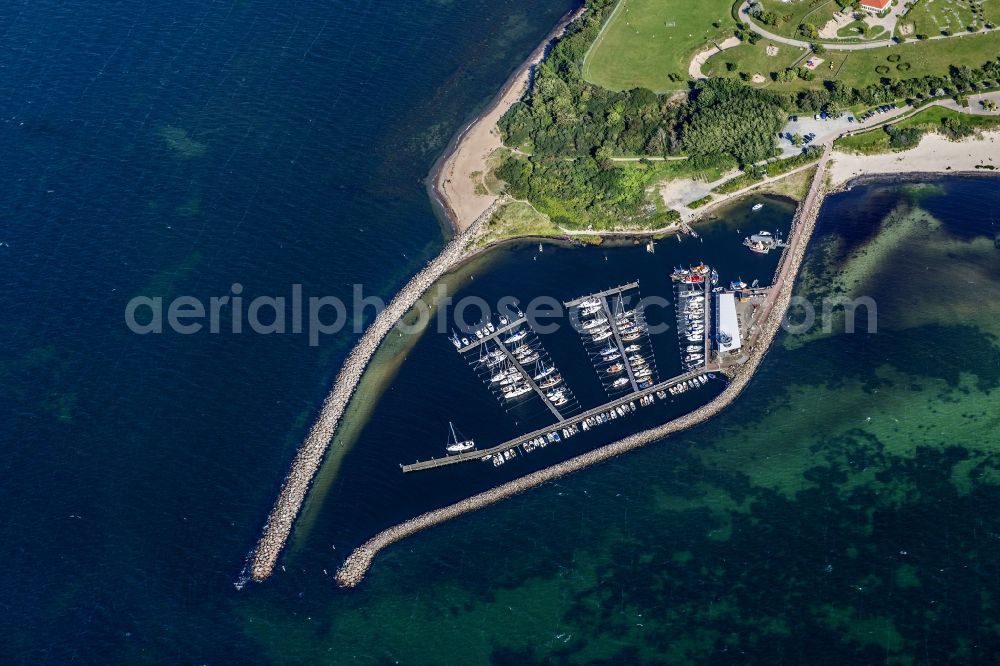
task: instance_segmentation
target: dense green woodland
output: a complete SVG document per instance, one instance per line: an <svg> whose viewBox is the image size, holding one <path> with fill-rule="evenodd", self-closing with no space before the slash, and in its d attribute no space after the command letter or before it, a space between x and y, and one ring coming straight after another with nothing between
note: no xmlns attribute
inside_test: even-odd
<svg viewBox="0 0 1000 666"><path fill-rule="evenodd" d="M499 124L506 145L530 153L530 157L511 155L496 171L515 197L526 199L561 226L659 226L671 217L648 193L646 188L666 172L651 162L614 162L613 156L689 156L688 173L729 164L747 166L776 155L775 138L789 112L834 111L856 105L875 105L905 99L913 101L962 93L997 84L1000 79L1000 58L986 62L981 68L954 67L948 77L885 78L881 83L858 89L830 80L820 89L784 94L749 87L728 78L694 82L686 95L658 95L644 88L618 92L591 85L582 78L581 69L585 54L612 8L615 0L590 0L589 9L537 68L529 94L506 113ZM736 34L748 34L744 26L736 26Z"/></svg>

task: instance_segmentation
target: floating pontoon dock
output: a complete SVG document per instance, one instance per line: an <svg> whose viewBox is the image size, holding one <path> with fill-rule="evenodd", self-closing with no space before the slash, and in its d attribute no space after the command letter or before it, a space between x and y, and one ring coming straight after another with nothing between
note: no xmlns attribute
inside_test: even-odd
<svg viewBox="0 0 1000 666"><path fill-rule="evenodd" d="M630 393L552 425L522 435L516 438L490 448L470 451L454 455L422 461L400 466L404 472L415 472L470 461L477 461L522 445L557 428L576 425L588 418L595 416L629 402L664 390L705 373L705 368L699 368L641 390Z"/></svg>

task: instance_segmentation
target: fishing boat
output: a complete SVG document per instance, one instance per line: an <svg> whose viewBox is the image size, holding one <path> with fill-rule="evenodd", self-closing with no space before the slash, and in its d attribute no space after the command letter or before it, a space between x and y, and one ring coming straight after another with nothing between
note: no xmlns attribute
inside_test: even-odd
<svg viewBox="0 0 1000 666"><path fill-rule="evenodd" d="M470 439L460 441L457 435L453 424L449 421L449 437L446 446L446 451L453 453L459 453L473 449L475 445L474 441Z"/></svg>
<svg viewBox="0 0 1000 666"><path fill-rule="evenodd" d="M744 239L743 244L752 251L759 254L766 254L777 246L776 240L771 232L765 231L761 231L756 234L751 235Z"/></svg>
<svg viewBox="0 0 1000 666"><path fill-rule="evenodd" d="M620 363L616 363L608 368L607 371L610 374L616 374L622 372L624 369L624 365Z"/></svg>
<svg viewBox="0 0 1000 666"><path fill-rule="evenodd" d="M730 283L730 290L740 290L745 289L749 286L745 282L741 280L734 281Z"/></svg>
<svg viewBox="0 0 1000 666"><path fill-rule="evenodd" d="M612 388L620 388L629 384L629 380L623 377L615 380L612 384Z"/></svg>
<svg viewBox="0 0 1000 666"><path fill-rule="evenodd" d="M691 274L683 277L681 281L686 284L703 284L705 280L704 276L695 274Z"/></svg>

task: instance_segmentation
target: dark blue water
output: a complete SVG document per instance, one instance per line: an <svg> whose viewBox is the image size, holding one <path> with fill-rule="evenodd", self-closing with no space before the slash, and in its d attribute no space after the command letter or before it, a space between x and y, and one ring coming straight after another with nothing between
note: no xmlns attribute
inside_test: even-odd
<svg viewBox="0 0 1000 666"><path fill-rule="evenodd" d="M388 296L438 250L444 238L420 182L451 135L490 97L572 3L474 2L260 3L8 3L0 9L0 169L3 175L0 263L5 296L0 338L4 518L0 532L5 568L0 593L3 661L116 661L130 657L208 662L233 660L249 645L228 614L216 614L269 509L288 464L354 337L343 334L311 349L302 335L132 335L123 324L124 305L132 296L225 295L236 282L250 295L286 295L294 282L308 294L349 296L352 283L364 284L367 292Z"/></svg>
<svg viewBox="0 0 1000 666"><path fill-rule="evenodd" d="M3 176L0 259L5 308L0 323L0 507L0 661L7 663L448 663L766 661L843 664L893 660L988 663L995 652L998 468L996 455L997 319L989 294L997 285L995 181L952 180L923 193L876 186L834 200L821 225L833 240L811 269L821 284L847 265L881 219L903 204L930 212L945 223L908 234L877 275L851 267L885 304L886 337L834 337L776 349L743 402L706 427L410 539L383 554L361 590L338 592L328 579L346 547L390 521L489 480L455 478L407 505L414 492L387 476L402 453L420 457L441 442L440 423L454 411L445 403L427 420L407 412L406 398L389 393L374 409L396 412L367 426L394 438L386 456L369 455L386 437L366 428L327 496L310 511L312 526L273 581L237 592L231 586L353 336L330 337L315 349L297 335L133 335L123 324L124 305L133 296L222 296L238 281L247 295L286 295L295 282L308 294L348 296L354 283L387 297L438 250L443 238L420 181L444 145L569 7L567 3L469 1L413 4L205 3L9 3L0 9L0 172ZM640 275L646 293L673 258L638 250L553 250L529 277L561 298ZM450 358L460 391L496 424L513 427L445 340L425 335L396 380L411 387L422 362ZM505 251L489 261L496 276L531 260L531 249ZM944 265L950 280L914 279L923 267ZM568 339L561 353L568 364L578 342ZM366 475L383 485L350 489Z"/></svg>

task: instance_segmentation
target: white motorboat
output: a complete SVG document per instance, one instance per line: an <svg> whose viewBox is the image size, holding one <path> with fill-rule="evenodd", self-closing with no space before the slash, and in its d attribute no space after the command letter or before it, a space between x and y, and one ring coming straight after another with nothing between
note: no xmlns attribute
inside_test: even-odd
<svg viewBox="0 0 1000 666"><path fill-rule="evenodd" d="M558 385L563 381L561 375L555 375L545 380L539 384L539 388L543 389L548 389Z"/></svg>
<svg viewBox="0 0 1000 666"><path fill-rule="evenodd" d="M510 400L519 397L528 393L532 390L527 384L525 384L512 388L511 390L504 393L503 396L505 399Z"/></svg>

